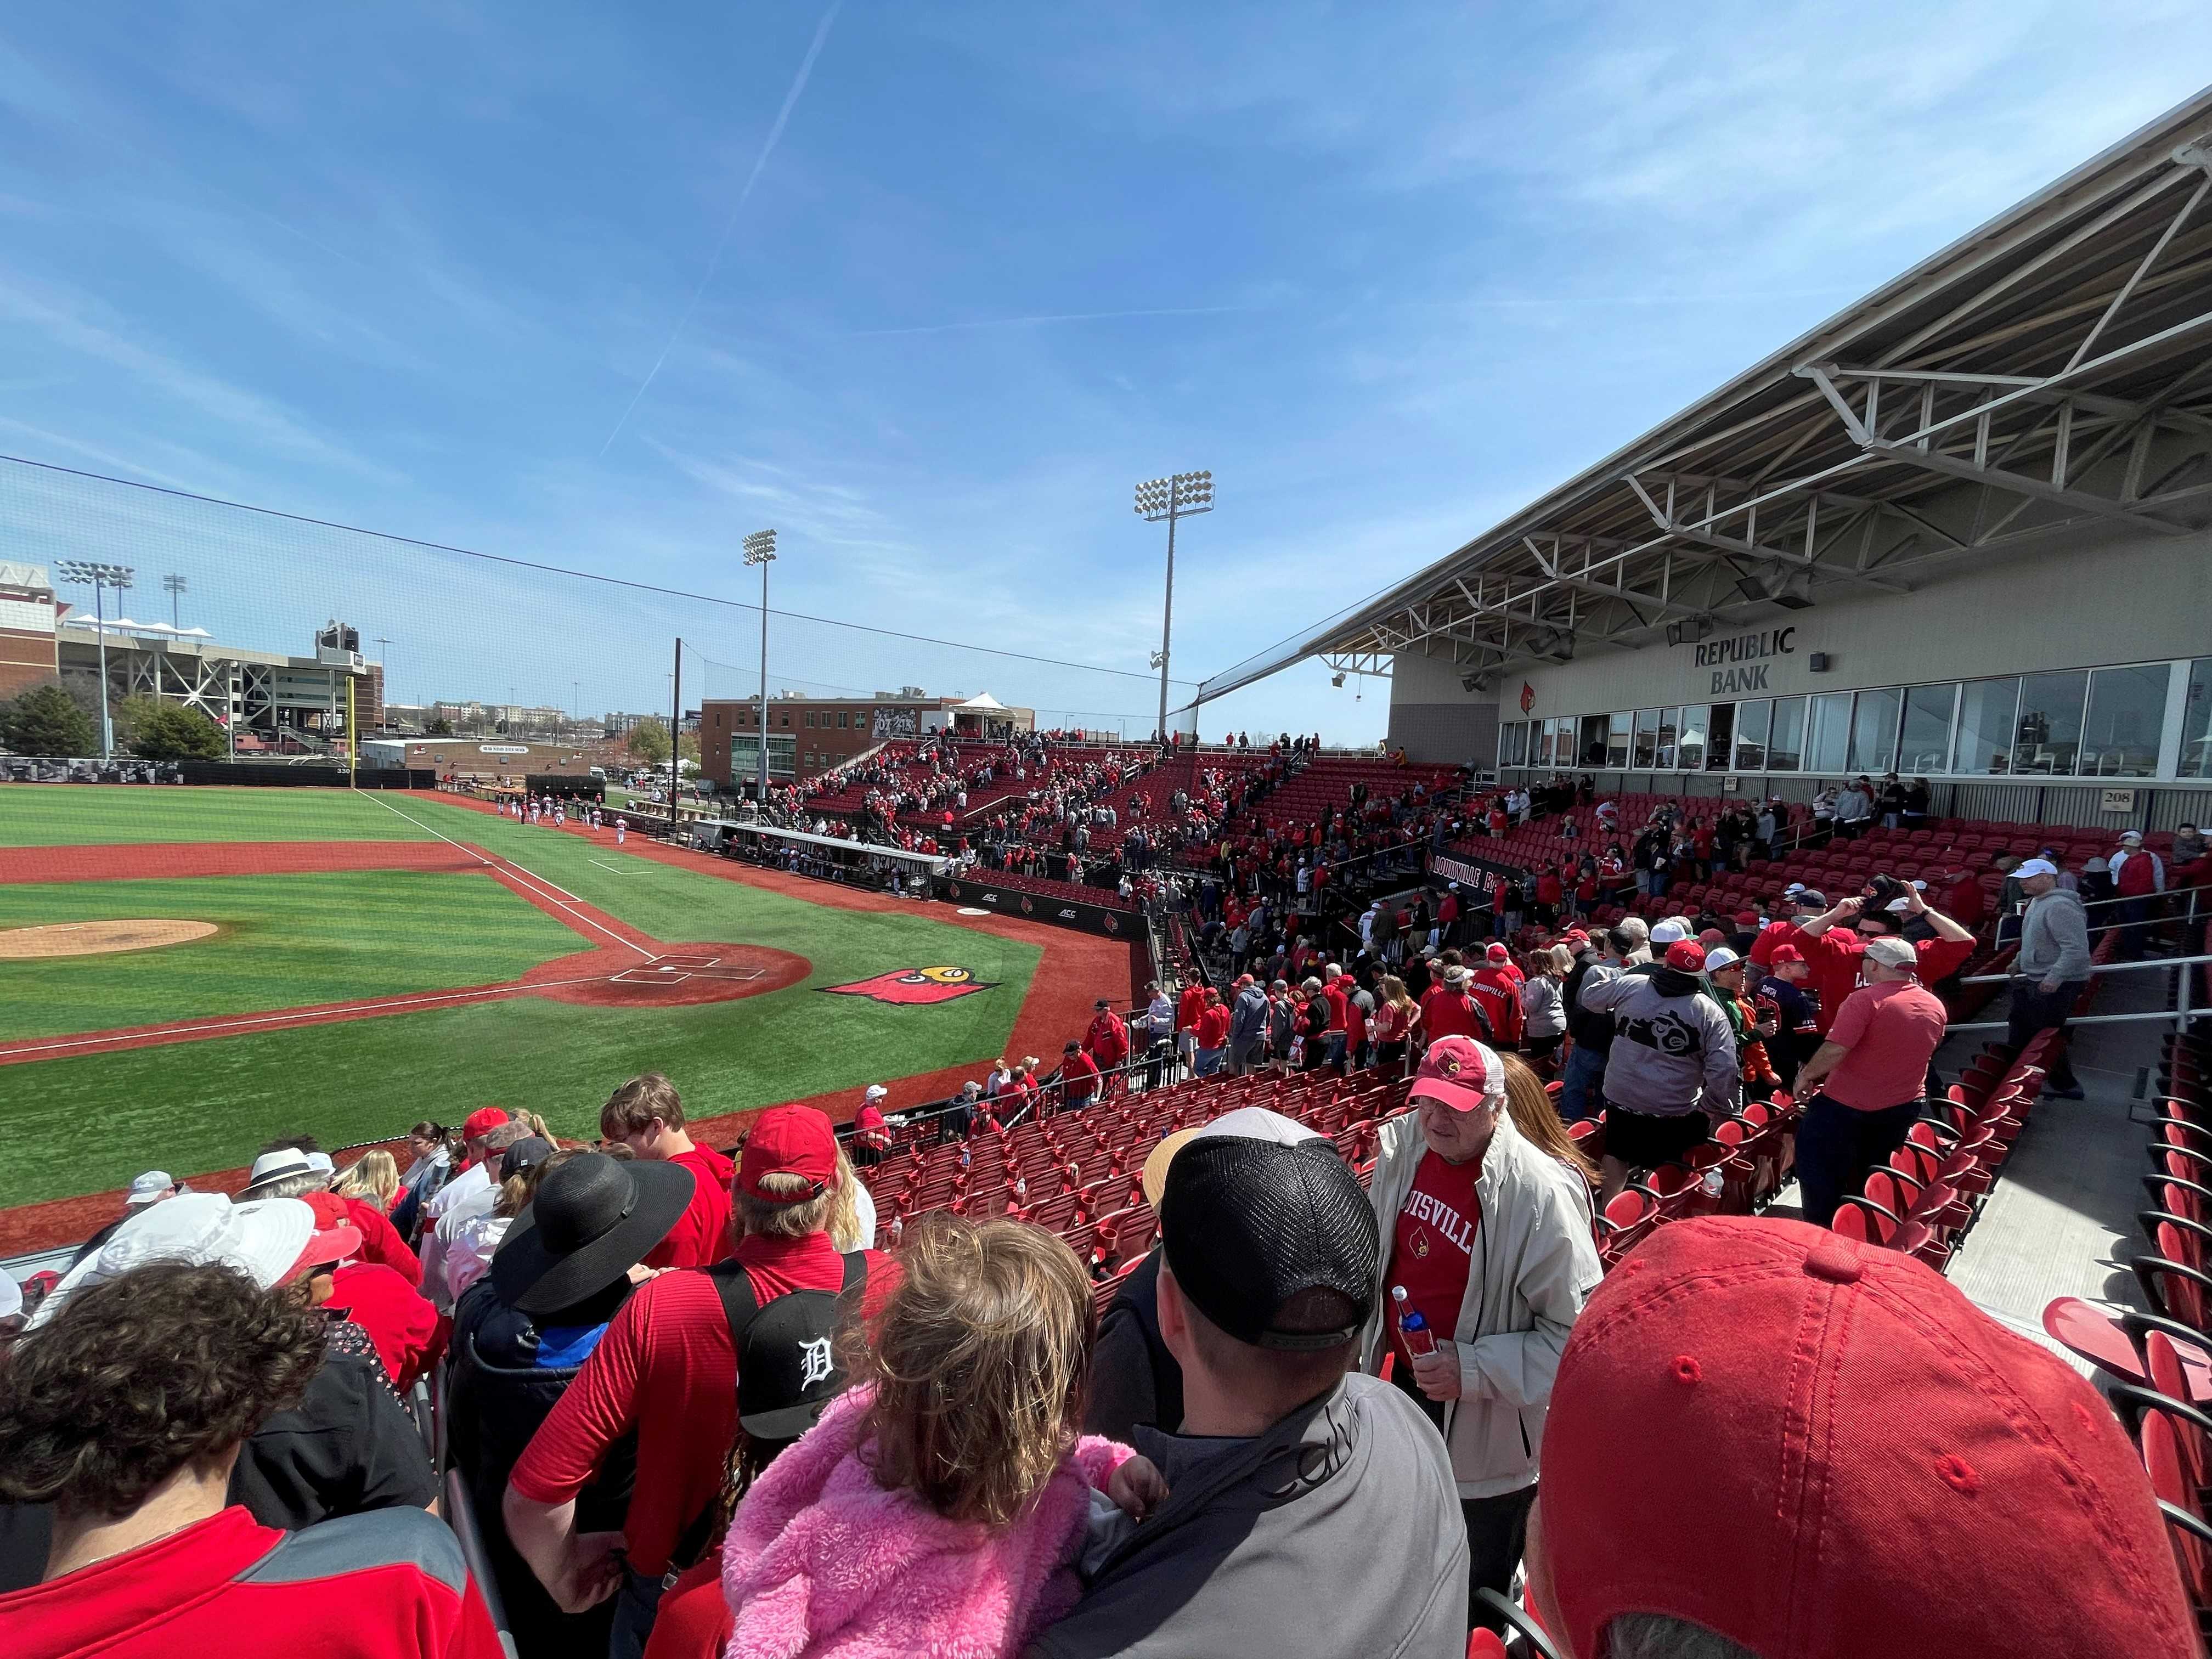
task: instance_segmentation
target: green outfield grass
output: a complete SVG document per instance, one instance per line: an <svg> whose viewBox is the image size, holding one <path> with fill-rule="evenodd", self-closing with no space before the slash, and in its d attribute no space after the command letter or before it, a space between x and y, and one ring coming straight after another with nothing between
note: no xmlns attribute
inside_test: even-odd
<svg viewBox="0 0 2212 1659"><path fill-rule="evenodd" d="M307 820L346 826L344 838L400 839L439 832L497 852L659 939L757 943L807 957L813 970L803 984L738 1002L654 1011L597 1009L523 998L314 1027L0 1067L0 1206L109 1189L153 1165L181 1175L238 1166L272 1134L305 1129L332 1146L398 1133L423 1116L454 1121L490 1101L542 1111L562 1133L595 1133L598 1108L615 1084L645 1069L666 1071L696 1115L709 1115L989 1059L1005 1046L1041 954L1036 946L905 914L836 910L698 872L617 854L611 846L418 799L343 798L374 817L340 812L321 791L243 792L259 839L313 839L282 806L299 800ZM67 890L84 899L71 918L150 913L113 897L124 887L263 889L262 905L297 882L406 884L424 902L412 914L377 897L358 907L363 929L391 939L419 931L424 969L445 968L447 985L513 977L516 957L583 945L508 923L504 908L491 908L507 957L476 951L476 926L455 927L444 906L454 884L511 900L496 884L471 875L392 874L86 884L40 890L42 903ZM898 969L940 964L963 966L994 988L934 1006L897 1007L820 990ZM204 828L224 817L190 798L213 791L131 791L140 841L223 839ZM51 791L83 801L86 829L72 836L49 806L48 843L118 839L106 802L124 791ZM7 1020L49 1035L62 1030L47 1013L11 1006L24 978L55 1008L94 994L82 988L43 991L47 969L0 986ZM334 919L307 905L289 949L311 951ZM327 979L311 992L298 980L272 1006L333 1000ZM76 1030L138 1022L97 1006ZM200 945L155 952L142 960L179 962ZM0 919L22 891L0 885ZM13 787L0 794L0 824L9 817ZM379 991L397 988L380 964ZM167 903L151 914L195 914ZM66 966L121 963L118 956Z"/></svg>
<svg viewBox="0 0 2212 1659"><path fill-rule="evenodd" d="M0 788L0 847L225 842L431 840L429 834L378 804L376 792L356 793L333 788L249 788L173 787L104 787L70 785L9 785Z"/></svg>
<svg viewBox="0 0 2212 1659"><path fill-rule="evenodd" d="M446 872L362 872L0 886L0 928L107 919L172 918L215 922L222 931L211 938L156 950L52 960L0 961L0 1042L507 981L540 963L594 944L485 876Z"/></svg>

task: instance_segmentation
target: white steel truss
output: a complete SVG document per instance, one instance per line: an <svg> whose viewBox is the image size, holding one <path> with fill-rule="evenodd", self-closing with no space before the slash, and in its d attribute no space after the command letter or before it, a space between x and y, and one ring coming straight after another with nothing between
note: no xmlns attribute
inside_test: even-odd
<svg viewBox="0 0 2212 1659"><path fill-rule="evenodd" d="M1909 592L1951 565L1993 557L2091 525L2120 524L2159 537L2197 534L2212 520L2212 91L2209 91L1916 268L1534 505L1350 614L1205 681L1197 701L1213 699L1310 654L1371 664L1407 651L1450 659L1472 681L1526 665L1567 660L1579 649L1638 649L1673 626L1745 625L1833 590Z"/></svg>

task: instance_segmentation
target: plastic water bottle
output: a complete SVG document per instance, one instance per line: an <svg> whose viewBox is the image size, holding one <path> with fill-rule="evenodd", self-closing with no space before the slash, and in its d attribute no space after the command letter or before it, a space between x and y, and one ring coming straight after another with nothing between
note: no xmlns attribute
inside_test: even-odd
<svg viewBox="0 0 2212 1659"><path fill-rule="evenodd" d="M1402 1285L1394 1285L1390 1291L1402 1341L1409 1355L1418 1358L1432 1354L1436 1350L1436 1340L1424 1316L1410 1305L1407 1292Z"/></svg>

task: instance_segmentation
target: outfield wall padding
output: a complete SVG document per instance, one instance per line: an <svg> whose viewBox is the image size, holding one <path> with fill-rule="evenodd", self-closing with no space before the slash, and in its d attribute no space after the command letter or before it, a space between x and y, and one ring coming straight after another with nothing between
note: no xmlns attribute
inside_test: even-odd
<svg viewBox="0 0 2212 1659"><path fill-rule="evenodd" d="M1127 908L1104 906L961 878L938 881L936 896L949 902L986 908L1038 921L1118 939L1143 940L1143 919L1139 913Z"/></svg>

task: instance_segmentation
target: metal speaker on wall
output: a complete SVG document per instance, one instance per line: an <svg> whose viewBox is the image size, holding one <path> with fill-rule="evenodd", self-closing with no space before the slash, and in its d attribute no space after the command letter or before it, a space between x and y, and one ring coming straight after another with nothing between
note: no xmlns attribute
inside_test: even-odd
<svg viewBox="0 0 2212 1659"><path fill-rule="evenodd" d="M1817 652L1808 654L1808 671L1814 672L1824 672L1829 670L1832 659L1829 653Z"/></svg>

